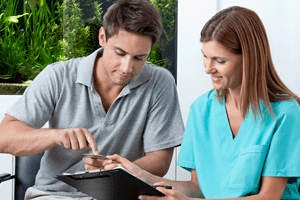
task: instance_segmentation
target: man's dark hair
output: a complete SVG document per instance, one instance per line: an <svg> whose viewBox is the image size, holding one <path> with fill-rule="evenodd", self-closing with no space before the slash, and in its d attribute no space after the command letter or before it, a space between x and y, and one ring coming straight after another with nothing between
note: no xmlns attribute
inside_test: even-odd
<svg viewBox="0 0 300 200"><path fill-rule="evenodd" d="M162 31L162 27L159 12L149 0L119 0L108 8L103 20L103 26L105 30L106 40L117 34L120 28L133 33L152 37L152 46L156 43L160 37Z"/></svg>

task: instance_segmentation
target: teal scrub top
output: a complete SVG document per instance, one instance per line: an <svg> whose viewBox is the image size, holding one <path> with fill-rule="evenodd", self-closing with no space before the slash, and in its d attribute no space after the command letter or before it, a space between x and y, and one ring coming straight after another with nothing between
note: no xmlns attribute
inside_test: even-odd
<svg viewBox="0 0 300 200"><path fill-rule="evenodd" d="M262 176L300 177L300 108L298 103L294 100L276 102L272 102L271 105L277 121L275 121L264 107L262 108L263 118L257 117L256 123L251 110L246 116L242 123L237 136L233 138L226 111L225 104L225 99L221 104L215 95L216 91L212 90L198 98L191 106L183 140L180 151L177 165L189 170L196 169L198 181L205 198L230 198L247 196L257 194L259 191ZM300 199L298 190L300 181L300 178L294 178L296 181L287 185L281 199Z"/></svg>

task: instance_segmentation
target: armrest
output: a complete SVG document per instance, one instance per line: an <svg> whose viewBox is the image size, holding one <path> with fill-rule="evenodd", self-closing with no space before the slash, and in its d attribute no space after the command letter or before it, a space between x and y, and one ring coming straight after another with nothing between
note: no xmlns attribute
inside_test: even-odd
<svg viewBox="0 0 300 200"><path fill-rule="evenodd" d="M1 183L2 182L15 178L15 175L12 175L7 173L4 173L0 174L0 185Z"/></svg>

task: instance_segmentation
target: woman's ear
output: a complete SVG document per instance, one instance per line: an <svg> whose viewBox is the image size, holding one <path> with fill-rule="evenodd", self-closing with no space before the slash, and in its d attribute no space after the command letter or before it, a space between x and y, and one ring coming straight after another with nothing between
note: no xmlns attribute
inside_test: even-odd
<svg viewBox="0 0 300 200"><path fill-rule="evenodd" d="M104 27L101 27L99 30L99 44L101 47L105 47L106 43L106 37Z"/></svg>

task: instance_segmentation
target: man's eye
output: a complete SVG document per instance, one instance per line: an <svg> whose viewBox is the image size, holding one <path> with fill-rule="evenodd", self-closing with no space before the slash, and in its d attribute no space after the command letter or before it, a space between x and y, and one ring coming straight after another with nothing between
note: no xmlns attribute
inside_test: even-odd
<svg viewBox="0 0 300 200"><path fill-rule="evenodd" d="M217 60L218 63L223 64L227 61L220 60Z"/></svg>
<svg viewBox="0 0 300 200"><path fill-rule="evenodd" d="M124 56L125 54L117 52L115 53L120 56Z"/></svg>
<svg viewBox="0 0 300 200"><path fill-rule="evenodd" d="M137 60L143 60L143 58L137 57L134 58Z"/></svg>

